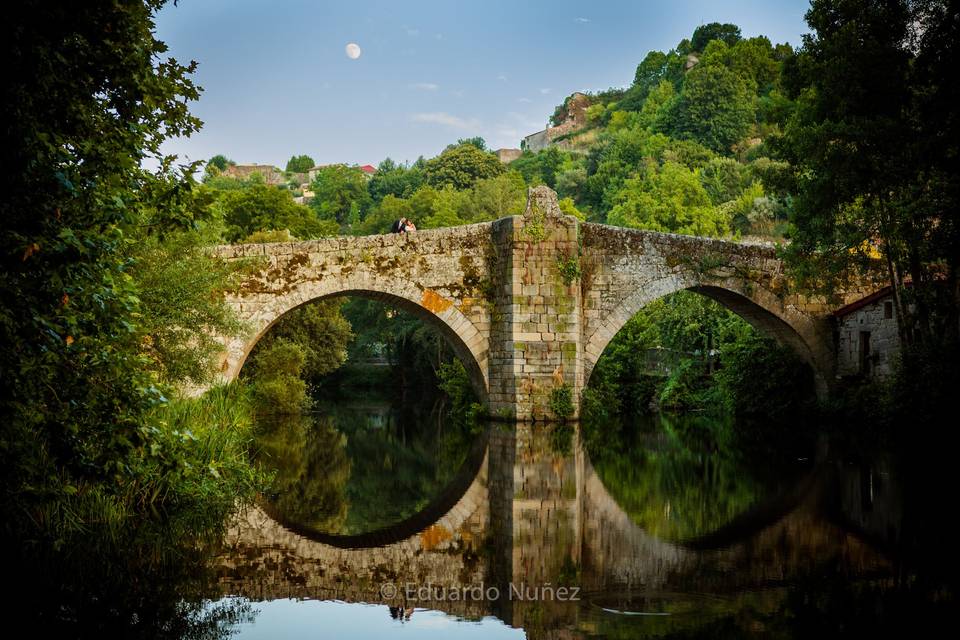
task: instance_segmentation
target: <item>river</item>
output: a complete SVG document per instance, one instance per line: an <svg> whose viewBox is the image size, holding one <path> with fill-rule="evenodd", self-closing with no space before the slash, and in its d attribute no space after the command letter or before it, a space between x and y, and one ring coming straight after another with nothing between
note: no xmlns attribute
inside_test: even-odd
<svg viewBox="0 0 960 640"><path fill-rule="evenodd" d="M807 455L777 454L733 440L730 420L698 416L647 415L628 424L571 426L456 425L441 416L398 411L374 398L322 407L309 416L263 421L256 458L275 474L272 489L257 506L241 513L212 565L221 598L206 602L206 611L237 610L220 628L241 638L380 638L389 633L443 638L798 637L865 624L875 628L926 593L915 573L905 580L903 529L908 518L900 465L887 454L850 459L826 439Z"/></svg>

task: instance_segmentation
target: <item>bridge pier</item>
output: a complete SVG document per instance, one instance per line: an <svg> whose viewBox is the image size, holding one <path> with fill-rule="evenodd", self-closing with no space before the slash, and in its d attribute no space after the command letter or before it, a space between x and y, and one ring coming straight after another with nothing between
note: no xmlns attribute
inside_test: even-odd
<svg viewBox="0 0 960 640"><path fill-rule="evenodd" d="M560 212L555 193L545 187L531 188L525 214L496 221L492 229L493 258L491 267L493 282L500 283L494 296L489 349L489 402L492 415L520 421L578 417L580 391L583 387L581 265L578 220Z"/></svg>

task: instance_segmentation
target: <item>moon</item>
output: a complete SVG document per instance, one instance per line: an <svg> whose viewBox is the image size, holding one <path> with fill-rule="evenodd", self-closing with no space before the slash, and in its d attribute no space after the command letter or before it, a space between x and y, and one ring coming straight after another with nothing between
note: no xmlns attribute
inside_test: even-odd
<svg viewBox="0 0 960 640"><path fill-rule="evenodd" d="M359 58L362 52L361 48L355 43L350 42L345 46L345 50L347 57L354 60Z"/></svg>

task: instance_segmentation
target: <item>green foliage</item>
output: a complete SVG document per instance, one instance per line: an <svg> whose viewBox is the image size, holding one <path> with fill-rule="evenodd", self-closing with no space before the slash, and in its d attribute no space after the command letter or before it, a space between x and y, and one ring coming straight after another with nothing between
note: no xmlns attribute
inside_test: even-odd
<svg viewBox="0 0 960 640"><path fill-rule="evenodd" d="M134 263L129 272L139 285L140 313L138 320L144 337L142 341L144 352L152 361L159 377L163 382L176 385L207 383L213 378L216 358L222 350L222 345L215 339L214 335L237 335L245 329L224 302L224 293L237 282L238 264L230 264L209 254L201 237L195 233L176 232L163 239L153 236L142 239L130 249Z"/></svg>
<svg viewBox="0 0 960 640"><path fill-rule="evenodd" d="M658 404L660 408L672 411L686 411L699 408L709 401L709 381L706 375L706 368L701 361L692 359L682 359L677 366L666 379L660 389Z"/></svg>
<svg viewBox="0 0 960 640"><path fill-rule="evenodd" d="M721 393L730 408L739 416L747 418L760 418L775 424L787 424L794 423L809 415L814 394L813 376L809 367L789 348L778 344L771 338L752 333L722 347L720 357L723 366L715 376Z"/></svg>
<svg viewBox="0 0 960 640"><path fill-rule="evenodd" d="M748 81L721 65L702 64L695 67L687 74L682 90L659 125L665 131L677 138L694 140L719 153L729 154L733 146L745 136L754 122L756 107L755 90Z"/></svg>
<svg viewBox="0 0 960 640"><path fill-rule="evenodd" d="M160 151L165 139L195 132L201 124L187 109L200 94L190 77L194 69L165 56L166 46L154 38L153 16L162 2L92 5L79 12L73 7L38 2L21 7L32 19L8 21L4 34L9 70L4 85L5 123L2 135L5 158L0 293L0 370L4 381L0 393L0 487L0 536L14 561L7 569L23 599L52 602L49 622L81 615L82 560L96 558L97 575L113 572L128 584L142 580L142 570L160 556L185 555L222 531L224 519L236 506L251 499L253 482L245 462L243 427L208 412L189 413L175 400L162 378L188 377L203 367L182 366L187 334L159 339L166 355L147 354L144 346L164 316L216 324L227 319L212 301L198 309L173 309L152 299L140 280L179 269L169 264L175 250L158 245L168 236L177 247L177 232L197 227L205 214L197 204L202 190L191 178L198 164L179 165ZM205 264L191 248L185 260L198 269ZM206 292L223 290L213 278L199 283ZM203 327L194 327L193 339L201 339ZM193 305L195 298L183 297L180 304Z"/></svg>
<svg viewBox="0 0 960 640"><path fill-rule="evenodd" d="M475 136L476 137L458 139L456 145L451 146L471 145L475 147L481 151L488 151L487 145L483 137Z"/></svg>
<svg viewBox="0 0 960 640"><path fill-rule="evenodd" d="M521 174L512 170L497 176L477 181L471 191L467 207L470 222L493 220L509 216L522 214L526 203L526 184Z"/></svg>
<svg viewBox="0 0 960 640"><path fill-rule="evenodd" d="M293 155L288 161L285 169L287 172L300 173L306 173L315 166L315 161L309 155Z"/></svg>
<svg viewBox="0 0 960 640"><path fill-rule="evenodd" d="M306 359L305 350L299 344L282 339L276 339L268 345L258 349L250 358L250 362L244 369L244 377L251 380L251 393L258 412L266 414L298 414L309 407L306 384L301 376Z"/></svg>
<svg viewBox="0 0 960 640"><path fill-rule="evenodd" d="M733 45L739 41L741 37L741 31L739 27L733 24L727 23L718 23L714 22L699 26L695 29L689 45L693 51L702 52L706 50L708 44L714 41L720 41L728 45Z"/></svg>
<svg viewBox="0 0 960 640"><path fill-rule="evenodd" d="M465 211L467 196L466 192L458 191L448 184L437 190L432 203L430 215L421 223L421 228L436 228L456 226L465 224L466 220L460 216L460 211Z"/></svg>
<svg viewBox="0 0 960 640"><path fill-rule="evenodd" d="M424 166L423 173L425 179L428 184L439 189L449 184L453 189L466 189L472 187L479 179L494 177L504 172L504 167L495 155L482 151L473 144L468 143L449 148L438 156L427 161Z"/></svg>
<svg viewBox="0 0 960 640"><path fill-rule="evenodd" d="M713 206L708 195L696 173L677 163L667 162L660 168L649 166L642 176L627 180L618 195L618 202L610 212L609 222L616 225L660 231L705 236L722 236L730 231L730 221L724 213Z"/></svg>
<svg viewBox="0 0 960 640"><path fill-rule="evenodd" d="M225 226L224 237L231 242L236 242L256 232L286 229L297 238L306 239L335 235L337 226L321 220L307 207L295 202L290 191L255 182L244 187L220 193L218 204Z"/></svg>
<svg viewBox="0 0 960 640"><path fill-rule="evenodd" d="M482 408L477 400L476 395L465 368L462 362L456 358L449 362L441 362L438 373L439 388L445 393L451 404L447 413L457 420L474 426Z"/></svg>
<svg viewBox="0 0 960 640"><path fill-rule="evenodd" d="M223 154L217 154L208 160L206 164L207 168L215 168L219 171L224 171L229 165L235 165L235 162L229 159Z"/></svg>
<svg viewBox="0 0 960 640"><path fill-rule="evenodd" d="M319 219L335 221L344 228L348 228L359 221L369 208L372 202L367 189L367 178L359 168L338 164L327 166L317 170L316 176L311 185L314 197L310 204Z"/></svg>
<svg viewBox="0 0 960 640"><path fill-rule="evenodd" d="M544 184L557 190L557 181L562 171L568 171L576 166L576 161L573 154L552 146L535 154L528 151L524 152L521 156L510 163L510 170L519 172L528 185Z"/></svg>
<svg viewBox="0 0 960 640"><path fill-rule="evenodd" d="M557 269L565 285L569 286L575 281L580 279L582 272L579 255L557 257Z"/></svg>
<svg viewBox="0 0 960 640"><path fill-rule="evenodd" d="M297 308L282 317L260 340L251 355L251 370L245 373L258 383L271 379L278 374L284 374L284 382L296 377L299 383L291 383L297 388L316 390L322 383L324 377L335 371L347 361L347 347L354 335L350 324L341 312L342 299L324 299ZM273 363L272 359L285 356L293 350L294 363L302 361L296 370L286 370L281 363ZM299 392L290 391L291 396L280 403L292 412L297 404L296 397ZM277 344L281 346L281 350L275 353Z"/></svg>
<svg viewBox="0 0 960 640"><path fill-rule="evenodd" d="M830 257L840 273L858 265L872 246L881 252L895 296L902 339L907 342L955 339L960 331L960 297L935 284L940 277L956 283L960 244L956 212L960 195L960 173L956 170L958 106L952 76L958 43L956 36L960 18L952 4L895 2L878 4L861 0L815 0L806 16L813 31L796 57L787 61L784 73L785 93L796 101L781 138L774 140L775 151L792 165L787 187L796 194L793 210L790 253L799 264L812 252ZM908 277L913 282L909 291L901 285Z"/></svg>
<svg viewBox="0 0 960 640"><path fill-rule="evenodd" d="M387 157L378 167L377 171L368 182L367 189L374 204L381 203L384 198L391 195L397 198L409 198L423 183L422 171L417 167L408 167L397 164Z"/></svg>
<svg viewBox="0 0 960 640"><path fill-rule="evenodd" d="M575 411L572 387L567 384L562 384L551 388L548 406L553 416L563 421L573 415Z"/></svg>

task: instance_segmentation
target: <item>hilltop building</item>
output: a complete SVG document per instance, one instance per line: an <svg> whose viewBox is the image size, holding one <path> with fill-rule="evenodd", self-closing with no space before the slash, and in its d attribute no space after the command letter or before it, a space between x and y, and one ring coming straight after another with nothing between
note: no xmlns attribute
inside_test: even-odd
<svg viewBox="0 0 960 640"><path fill-rule="evenodd" d="M525 137L521 144L521 148L535 153L559 142L557 139L582 129L587 125L586 110L590 105L590 97L580 92L575 92L565 100L564 105L566 112L564 121L556 126L549 126L545 129Z"/></svg>

